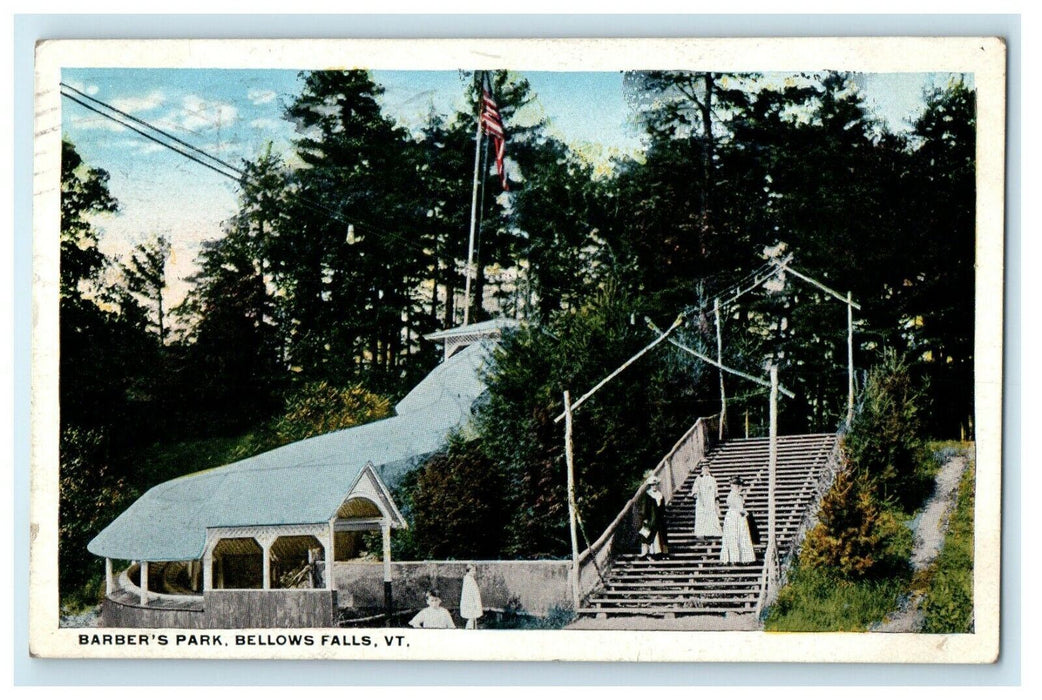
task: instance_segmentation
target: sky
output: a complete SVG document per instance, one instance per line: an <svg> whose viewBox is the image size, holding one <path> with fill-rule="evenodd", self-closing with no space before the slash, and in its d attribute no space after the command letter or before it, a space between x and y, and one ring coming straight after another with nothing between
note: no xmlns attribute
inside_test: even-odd
<svg viewBox="0 0 1042 700"><path fill-rule="evenodd" d="M67 100L62 100L62 134L73 142L86 163L110 173L109 189L120 205L119 213L96 218L102 252L114 257L125 257L133 247L164 233L173 243L164 298L168 308L183 300L201 243L222 236L222 223L235 213L237 198L236 183ZM294 125L282 118L285 108L299 92L302 84L297 70L205 69L66 69L61 79L70 86L164 130L202 150L234 165L257 156L269 144L291 164ZM614 154L639 154L641 139L624 98L620 72L525 72L535 96L526 119L545 119L550 133L602 165ZM386 113L407 127L417 129L431 109L450 115L463 105L467 77L456 71L373 71L374 80L386 89L380 101ZM870 108L893 130L907 129L921 108L924 88L947 81L948 74L861 74L856 81Z"/></svg>

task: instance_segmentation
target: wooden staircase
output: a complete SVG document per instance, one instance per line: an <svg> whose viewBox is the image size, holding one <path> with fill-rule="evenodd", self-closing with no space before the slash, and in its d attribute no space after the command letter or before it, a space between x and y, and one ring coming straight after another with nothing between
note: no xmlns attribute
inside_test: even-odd
<svg viewBox="0 0 1042 700"><path fill-rule="evenodd" d="M665 515L671 556L656 560L643 559L636 552L616 554L601 586L593 591L578 612L580 617L633 616L673 617L699 615L742 615L755 612L760 595L767 535L768 440L764 438L730 440L719 445L705 457L718 483L721 518L725 514L729 478L739 475L746 483L746 504L760 530L761 543L755 546L756 561L748 564L723 564L719 562L720 538L698 539L694 537L694 499L690 493L698 470L691 464L691 474L673 494ZM793 547L805 516L819 497L819 485L826 476L838 440L833 433L779 437L776 490L777 542L780 562L785 560Z"/></svg>

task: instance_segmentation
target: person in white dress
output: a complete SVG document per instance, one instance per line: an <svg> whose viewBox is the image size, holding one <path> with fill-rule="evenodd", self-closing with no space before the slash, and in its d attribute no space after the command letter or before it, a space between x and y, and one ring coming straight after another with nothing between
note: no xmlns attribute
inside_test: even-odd
<svg viewBox="0 0 1042 700"><path fill-rule="evenodd" d="M746 517L746 510L742 490L743 482L739 479L732 479L731 488L727 498L727 509L722 528L722 544L720 558L721 563L749 563L755 561L755 555Z"/></svg>
<svg viewBox="0 0 1042 700"><path fill-rule="evenodd" d="M437 590L432 589L426 592L427 607L419 611L419 613L410 620L409 625L416 628L435 629L456 629L449 611L441 606L442 602Z"/></svg>
<svg viewBox="0 0 1042 700"><path fill-rule="evenodd" d="M480 591L476 581L476 566L472 563L467 566L466 573L463 578L460 605L460 616L466 620L465 629L477 629L477 619L483 616L483 608Z"/></svg>
<svg viewBox="0 0 1042 700"><path fill-rule="evenodd" d="M690 494L695 497L695 515L694 536L700 538L722 536L718 498L718 489L716 480L710 472L708 465L703 464L699 475L695 480Z"/></svg>

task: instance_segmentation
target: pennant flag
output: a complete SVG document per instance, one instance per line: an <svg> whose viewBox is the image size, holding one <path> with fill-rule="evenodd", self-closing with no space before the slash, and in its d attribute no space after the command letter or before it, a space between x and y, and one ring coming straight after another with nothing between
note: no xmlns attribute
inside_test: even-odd
<svg viewBox="0 0 1042 700"><path fill-rule="evenodd" d="M497 171L504 191L509 191L504 165L505 145L505 133L502 121L496 103L491 94L490 88L487 84L483 86L482 105L480 121L482 131L491 138L495 152Z"/></svg>

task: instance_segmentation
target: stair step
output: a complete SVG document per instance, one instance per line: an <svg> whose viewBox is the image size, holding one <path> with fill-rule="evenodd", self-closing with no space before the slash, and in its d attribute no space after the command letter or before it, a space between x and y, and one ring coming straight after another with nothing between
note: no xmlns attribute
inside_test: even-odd
<svg viewBox="0 0 1042 700"><path fill-rule="evenodd" d="M648 616L681 615L685 616L700 615L713 615L720 616L738 613L751 613L752 609L741 609L711 606L706 606L699 608L647 607L630 609L626 608L608 608L588 607L578 608L578 614L591 616L604 615L609 617L616 616Z"/></svg>
<svg viewBox="0 0 1042 700"><path fill-rule="evenodd" d="M634 615L657 616L727 615L750 613L756 606L762 580L768 510L768 478L769 442L767 438L734 439L713 447L703 459L719 483L718 507L722 516L726 514L727 481L737 476L751 484L745 495L746 508L757 521L763 541L754 548L758 560L745 564L724 564L719 561L721 538L698 538L694 537L695 499L691 492L698 473L694 470L673 490L666 512L665 523L671 556L650 560L634 552L615 556L600 588L592 593L586 606L577 611L580 615L617 616ZM777 547L781 557L789 552L806 514L816 503L817 485L825 474L825 466L836 445L836 435L820 434L779 437L774 485Z"/></svg>

